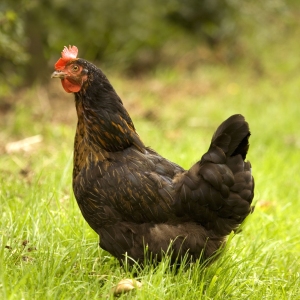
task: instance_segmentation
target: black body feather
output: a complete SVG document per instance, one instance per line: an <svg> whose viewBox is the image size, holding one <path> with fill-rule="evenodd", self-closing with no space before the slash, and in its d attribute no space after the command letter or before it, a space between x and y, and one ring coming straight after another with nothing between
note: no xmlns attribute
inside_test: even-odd
<svg viewBox="0 0 300 300"><path fill-rule="evenodd" d="M186 170L162 157L150 148L145 147L135 130L133 123L122 102L101 70L81 58L75 62L83 66L88 78L81 90L74 94L78 116L78 124L75 138L74 153L73 188L79 206L84 217L89 224L100 236L100 246L122 261L125 254L140 262L144 262L144 247L159 261L172 241L172 262L186 254L190 260L198 259L203 251L203 259L209 258L222 246L226 237L232 230L236 230L251 211L251 203L253 198L254 184L250 163L244 161L249 147L248 141L250 134L248 124L241 115L234 115L222 123L213 136L209 149L195 165Z"/></svg>

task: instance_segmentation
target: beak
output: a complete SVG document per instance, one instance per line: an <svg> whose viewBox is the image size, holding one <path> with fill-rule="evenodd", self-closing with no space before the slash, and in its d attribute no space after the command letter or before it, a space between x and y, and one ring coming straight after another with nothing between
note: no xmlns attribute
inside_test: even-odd
<svg viewBox="0 0 300 300"><path fill-rule="evenodd" d="M51 76L51 78L57 78L64 79L67 74L62 71L54 71Z"/></svg>

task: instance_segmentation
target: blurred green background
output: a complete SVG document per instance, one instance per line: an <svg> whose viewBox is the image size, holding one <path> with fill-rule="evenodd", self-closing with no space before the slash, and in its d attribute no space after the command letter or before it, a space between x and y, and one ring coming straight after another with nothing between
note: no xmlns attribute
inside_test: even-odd
<svg viewBox="0 0 300 300"><path fill-rule="evenodd" d="M0 96L7 95L19 87L29 85L37 81L44 83L48 81L50 72L64 45L76 45L79 49L79 56L94 62L98 61L102 66L116 69L131 75L148 72L159 66L179 66L192 69L200 63L220 63L233 64L244 58L253 62L257 68L261 68L260 49L277 42L281 35L289 34L295 24L299 15L295 11L299 6L298 1L270 0L263 1L251 0L167 0L163 1L153 0L125 0L112 2L108 0L92 1L80 0L76 1L64 0L2 0L0 4L0 58L1 62L0 73Z"/></svg>

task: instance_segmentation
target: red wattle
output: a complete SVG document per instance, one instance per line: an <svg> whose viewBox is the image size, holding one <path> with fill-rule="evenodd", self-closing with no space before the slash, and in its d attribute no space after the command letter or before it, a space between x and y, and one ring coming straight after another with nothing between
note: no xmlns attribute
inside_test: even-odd
<svg viewBox="0 0 300 300"><path fill-rule="evenodd" d="M66 79L63 79L61 80L62 84L63 87L66 92L70 93L74 92L73 93L77 92L81 89L81 85L71 83L71 82Z"/></svg>

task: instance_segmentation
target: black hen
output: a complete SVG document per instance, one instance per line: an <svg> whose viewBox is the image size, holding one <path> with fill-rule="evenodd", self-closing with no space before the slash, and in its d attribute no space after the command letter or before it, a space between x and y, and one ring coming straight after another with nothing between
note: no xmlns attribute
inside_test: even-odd
<svg viewBox="0 0 300 300"><path fill-rule="evenodd" d="M65 49L55 66L56 70L51 77L61 78L64 89L68 92L74 92L78 119L74 150L73 188L76 199L83 215L87 222L100 235L100 246L122 261L126 254L139 262L145 261L145 246L150 254L159 261L167 250L172 250L171 258L172 262L185 256L192 261L202 256L205 260L212 256L223 244L227 235L238 227L251 211L251 203L253 198L254 184L250 163L244 161L249 147L248 140L250 133L248 125L242 115L233 115L221 124L213 136L208 152L203 155L200 161L191 167L188 171L162 157L157 153L144 145L137 133L130 117L112 86L100 69L83 59L76 58L78 49L74 46Z"/></svg>

